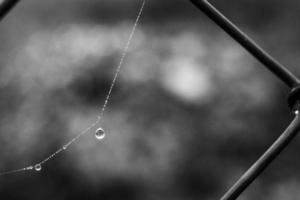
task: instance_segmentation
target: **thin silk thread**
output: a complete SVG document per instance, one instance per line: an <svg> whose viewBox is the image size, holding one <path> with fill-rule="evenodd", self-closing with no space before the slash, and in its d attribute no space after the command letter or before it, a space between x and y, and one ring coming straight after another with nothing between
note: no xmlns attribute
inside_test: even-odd
<svg viewBox="0 0 300 200"><path fill-rule="evenodd" d="M144 9L147 0L143 0L143 1L136 19L128 39L124 49L123 49L120 61L117 67L109 89L102 107L100 113L97 118L92 124L82 131L75 137L73 138L56 151L41 161L33 165L19 169L11 170L0 173L0 176L5 175L12 174L24 171L31 170L35 169L37 167L41 167L45 163L54 158L55 156L64 151L71 145L84 135L85 135L90 132L89 131L95 127L99 124L100 124L102 118L107 107L112 94L113 89L116 83L118 76L123 65L131 43L135 33Z"/></svg>

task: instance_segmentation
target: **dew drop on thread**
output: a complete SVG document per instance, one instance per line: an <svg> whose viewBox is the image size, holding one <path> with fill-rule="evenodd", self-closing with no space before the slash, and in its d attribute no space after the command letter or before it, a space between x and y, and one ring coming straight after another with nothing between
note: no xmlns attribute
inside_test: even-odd
<svg viewBox="0 0 300 200"><path fill-rule="evenodd" d="M96 139L101 140L105 138L105 130L104 132L103 128L99 128L95 131L95 135Z"/></svg>
<svg viewBox="0 0 300 200"><path fill-rule="evenodd" d="M36 171L41 171L42 167L41 164L36 164L34 168Z"/></svg>

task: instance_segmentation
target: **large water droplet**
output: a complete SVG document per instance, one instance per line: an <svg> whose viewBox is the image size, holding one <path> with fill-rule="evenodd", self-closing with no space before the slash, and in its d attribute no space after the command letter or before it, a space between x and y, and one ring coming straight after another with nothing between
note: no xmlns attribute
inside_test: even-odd
<svg viewBox="0 0 300 200"><path fill-rule="evenodd" d="M68 149L67 148L67 145L65 145L61 148L64 150Z"/></svg>
<svg viewBox="0 0 300 200"><path fill-rule="evenodd" d="M41 171L42 167L41 164L36 164L34 167L36 171Z"/></svg>
<svg viewBox="0 0 300 200"><path fill-rule="evenodd" d="M98 128L95 133L95 135L96 139L101 140L105 138L105 132L102 128Z"/></svg>

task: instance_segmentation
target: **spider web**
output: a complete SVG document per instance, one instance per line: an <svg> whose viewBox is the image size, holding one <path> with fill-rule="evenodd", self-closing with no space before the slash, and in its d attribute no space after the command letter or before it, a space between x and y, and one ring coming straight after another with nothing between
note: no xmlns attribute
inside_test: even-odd
<svg viewBox="0 0 300 200"><path fill-rule="evenodd" d="M86 128L73 138L59 148L53 153L46 157L42 160L41 161L29 166L17 169L0 172L0 176L17 173L21 172L26 171L34 170L39 171L42 169L42 165L54 158L59 154L68 149L69 146L73 144L83 136L91 132L90 131L90 130L96 127L100 127L100 123L104 115L104 113L109 103L110 97L111 99L112 92L116 83L118 76L123 65L126 57L128 53L129 48L135 33L141 17L147 0L143 0L142 4L140 8L137 16L133 26L126 44L122 52L122 54L118 65L115 71L114 76L111 83L104 102L99 114L97 117L97 119Z"/></svg>

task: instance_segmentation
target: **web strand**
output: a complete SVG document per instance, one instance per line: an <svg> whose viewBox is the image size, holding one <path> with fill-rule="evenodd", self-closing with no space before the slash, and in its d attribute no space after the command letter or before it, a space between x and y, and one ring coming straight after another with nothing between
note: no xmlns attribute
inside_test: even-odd
<svg viewBox="0 0 300 200"><path fill-rule="evenodd" d="M94 128L98 125L99 125L106 109L109 103L110 97L111 99L112 92L116 83L118 76L123 65L126 57L128 53L129 48L135 33L141 17L147 0L143 0L142 4L140 8L134 24L126 44L122 52L121 58L119 63L117 67L109 89L102 107L101 108L100 112L96 120L90 125L76 136L66 143L60 148L56 151L45 158L41 161L33 165L26 167L18 169L6 171L0 173L0 176L12 174L17 173L24 171L34 170L35 168L40 167L47 162L52 159L65 150L83 136L90 132L90 130Z"/></svg>

